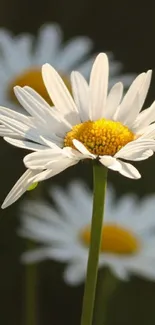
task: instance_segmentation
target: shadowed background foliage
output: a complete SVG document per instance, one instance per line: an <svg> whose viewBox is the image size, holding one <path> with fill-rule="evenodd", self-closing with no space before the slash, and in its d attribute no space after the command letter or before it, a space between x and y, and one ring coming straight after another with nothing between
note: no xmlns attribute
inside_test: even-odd
<svg viewBox="0 0 155 325"><path fill-rule="evenodd" d="M43 1L29 0L25 1L17 0L1 0L0 7L0 26L9 29L15 34L26 32L36 34L39 26L46 22L59 22L64 32L64 41L76 35L88 35L94 42L94 51L113 51L116 58L124 64L124 72L132 72L137 73L152 68L155 72L155 48L154 44L155 34L155 3L150 0L146 2L125 1L81 0L75 1L71 0ZM19 263L20 256L25 248L25 243L16 234L18 223L18 206L22 200L5 210L0 210L0 250L1 254L0 283L0 324L13 325L24 324L22 320L22 311L24 300L24 267ZM46 325L57 324L78 325L80 317L83 286L77 288L67 287L61 277L64 265L59 264L48 261L39 265L37 285L38 291L38 325ZM155 324L155 284L133 277L129 283L122 283L111 300L109 306L108 325L131 325ZM24 170L22 158L26 153L6 143L0 138L0 179L1 183L0 204L12 186ZM109 173L109 178L116 188L118 195L128 192L136 192L141 198L149 193L155 192L155 157L136 165L144 176L138 181L129 180L112 172ZM42 194L46 196L48 185L52 183L58 183L65 187L69 180L76 177L83 178L92 186L92 180L91 169L89 165L85 169L85 164L80 164L54 177L53 181L48 181L42 185ZM155 75L153 79L146 104L148 105L155 99Z"/></svg>

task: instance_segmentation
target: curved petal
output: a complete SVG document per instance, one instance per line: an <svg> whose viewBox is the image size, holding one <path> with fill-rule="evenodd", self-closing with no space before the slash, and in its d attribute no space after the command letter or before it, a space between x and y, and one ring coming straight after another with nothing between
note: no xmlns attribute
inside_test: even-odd
<svg viewBox="0 0 155 325"><path fill-rule="evenodd" d="M29 123L23 123L17 120L10 118L6 116L0 116L0 122L1 122L8 128L19 135L21 138L25 138L41 144L43 143L44 144L40 137L39 130L38 130L34 127L29 126ZM53 135L54 137L55 139L55 135Z"/></svg>
<svg viewBox="0 0 155 325"><path fill-rule="evenodd" d="M99 161L105 166L110 169L117 171L121 174L129 178L136 179L140 178L141 176L136 168L130 164L125 162L123 162L113 157L107 156L100 156L100 157Z"/></svg>
<svg viewBox="0 0 155 325"><path fill-rule="evenodd" d="M38 174L38 170L33 171L28 169L21 177L14 186L7 196L2 205L2 209L6 208L7 207L19 199L22 195L28 188L33 182L32 180L31 182L32 177L36 176Z"/></svg>
<svg viewBox="0 0 155 325"><path fill-rule="evenodd" d="M8 128L4 125L0 125L0 136L3 137L8 137L20 139L20 135L19 137L18 133L14 132Z"/></svg>
<svg viewBox="0 0 155 325"><path fill-rule="evenodd" d="M56 160L61 159L62 155L62 150L59 148L54 148L52 149L48 149L41 151L34 152L29 154L24 157L24 160L23 160L26 167L32 169L36 169L40 170L45 169L47 164L50 162L50 163Z"/></svg>
<svg viewBox="0 0 155 325"><path fill-rule="evenodd" d="M155 122L155 100L150 107L142 111L138 116L135 122L134 124L133 122L132 129L136 132L140 132L140 130L146 126L148 126L150 123Z"/></svg>
<svg viewBox="0 0 155 325"><path fill-rule="evenodd" d="M57 72L53 67L48 64L44 64L42 68L42 74L45 85L49 95L54 104L54 105L64 116L67 115L72 125L80 123L80 120L78 115L77 108L73 100L73 99L63 81ZM70 120L69 118L70 115Z"/></svg>
<svg viewBox="0 0 155 325"><path fill-rule="evenodd" d="M126 145L115 154L115 158L120 158L128 160L142 160L146 159L153 154L153 152L155 149L155 141L151 139L139 138L140 139L131 142ZM145 156L146 158L144 158Z"/></svg>
<svg viewBox="0 0 155 325"><path fill-rule="evenodd" d="M16 120L25 123L30 126L34 125L33 121L32 120L31 116L25 116L25 115L20 113L8 108L1 106L0 107L0 112L1 116L5 116Z"/></svg>
<svg viewBox="0 0 155 325"><path fill-rule="evenodd" d="M108 168L113 169L111 170L119 171L121 168L121 166L119 162L116 158L106 155L102 156L100 156L99 160L102 164Z"/></svg>
<svg viewBox="0 0 155 325"><path fill-rule="evenodd" d="M121 170L120 168L119 173L126 177L133 179L137 179L141 178L141 176L137 169L132 165L128 163L124 162L123 162L119 160L120 166L121 164Z"/></svg>
<svg viewBox="0 0 155 325"><path fill-rule="evenodd" d="M38 144L28 141L17 139L12 138L8 137L4 137L4 140L14 146L25 149L35 151L41 151L45 149L48 149L48 147L44 145L40 144Z"/></svg>
<svg viewBox="0 0 155 325"><path fill-rule="evenodd" d="M57 132L60 127L60 122L61 124L61 128L63 132L63 134L68 131L68 125L65 124L63 119L59 119L57 112L53 112L51 107L46 105L44 105L44 100L42 100L41 102L39 94L36 98L36 96L35 92L31 90L31 94L30 91L30 87L28 91L27 91L25 87L23 88L16 86L14 89L15 94L21 104L27 111L31 116L35 118L34 124L38 123L36 122L38 121L41 125L43 127L47 128L47 124L52 130L52 132ZM38 102L38 98L39 96L39 100Z"/></svg>
<svg viewBox="0 0 155 325"><path fill-rule="evenodd" d="M83 159L86 158L96 159L96 155L91 154L85 146L79 141L75 139L74 138L73 143L77 150L83 154L84 155Z"/></svg>
<svg viewBox="0 0 155 325"><path fill-rule="evenodd" d="M41 172L32 178L33 183L42 181L46 179L48 179L58 174L63 171L69 167L70 167L78 163L78 160L75 160L65 157L66 158L53 162L52 167L52 169L48 169L46 170Z"/></svg>

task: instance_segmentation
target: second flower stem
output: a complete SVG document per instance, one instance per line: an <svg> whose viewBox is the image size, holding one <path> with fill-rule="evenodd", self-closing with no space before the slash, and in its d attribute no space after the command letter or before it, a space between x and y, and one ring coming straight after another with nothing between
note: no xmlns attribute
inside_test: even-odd
<svg viewBox="0 0 155 325"><path fill-rule="evenodd" d="M36 303L37 295L37 266L34 262L34 264L29 264L25 266L26 285L25 300L25 315L24 324L27 325L36 325L37 323L37 309L36 311L37 305L37 301ZM28 238L27 243L28 250L34 248L34 243L29 240Z"/></svg>
<svg viewBox="0 0 155 325"><path fill-rule="evenodd" d="M83 305L81 321L81 325L92 325L95 296L97 278L99 257L101 240L102 228L104 208L105 197L106 187L107 173L107 169L101 165L95 163L93 167L94 190L93 203L93 208L91 228L91 237L89 253L87 269L87 273L84 292Z"/></svg>

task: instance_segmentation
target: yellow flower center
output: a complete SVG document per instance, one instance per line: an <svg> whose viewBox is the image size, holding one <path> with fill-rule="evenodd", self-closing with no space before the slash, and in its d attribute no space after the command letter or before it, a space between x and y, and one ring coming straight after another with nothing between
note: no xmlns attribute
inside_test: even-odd
<svg viewBox="0 0 155 325"><path fill-rule="evenodd" d="M133 254L137 252L139 248L139 243L136 237L129 231L128 230L114 224L105 224L103 228L102 229L101 248L101 252L115 254L121 254L119 255L128 254ZM80 237L84 245L89 246L90 242L90 238L91 234L90 230L90 226L88 226L82 230L80 234Z"/></svg>
<svg viewBox="0 0 155 325"><path fill-rule="evenodd" d="M134 140L135 136L127 127L123 125L119 122L115 122L110 120L101 119L94 122L93 121L89 121L73 126L72 130L67 133L64 140L64 145L74 148L72 140L74 139L78 140L92 153L98 155L109 155L113 156L124 146L129 142Z"/></svg>
<svg viewBox="0 0 155 325"><path fill-rule="evenodd" d="M15 95L13 89L14 86L18 85L22 87L27 86L29 86L35 90L51 105L53 105L53 104L48 94L42 79L41 70L36 68L33 69L24 71L21 75L18 76L10 83L8 91L8 95L9 97L12 101L17 103L17 100ZM67 77L61 74L61 76L62 78L69 90L71 90L71 88L69 80Z"/></svg>

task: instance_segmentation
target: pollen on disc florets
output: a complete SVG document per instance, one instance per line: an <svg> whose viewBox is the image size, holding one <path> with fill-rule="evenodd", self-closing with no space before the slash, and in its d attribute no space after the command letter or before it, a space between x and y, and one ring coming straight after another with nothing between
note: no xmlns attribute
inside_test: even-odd
<svg viewBox="0 0 155 325"><path fill-rule="evenodd" d="M79 140L91 153L98 155L109 155L113 156L124 146L129 142L133 141L135 137L133 133L125 126L118 122L113 121L104 119L101 119L96 121L89 121L73 126L72 130L67 133L64 140L64 145L74 148L73 139Z"/></svg>

